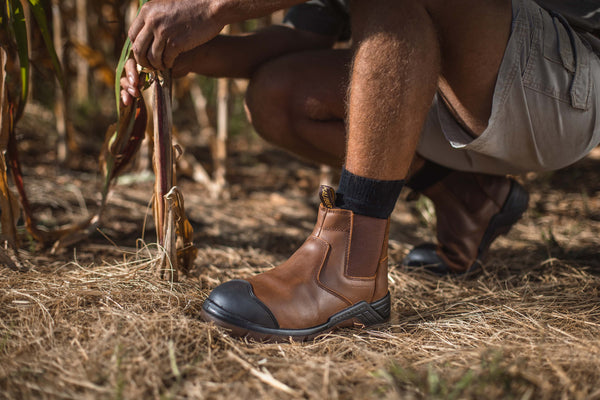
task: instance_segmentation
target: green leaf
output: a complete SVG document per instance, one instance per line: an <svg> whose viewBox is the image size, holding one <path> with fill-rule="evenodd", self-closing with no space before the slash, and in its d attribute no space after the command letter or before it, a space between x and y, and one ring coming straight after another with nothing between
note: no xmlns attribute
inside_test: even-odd
<svg viewBox="0 0 600 400"><path fill-rule="evenodd" d="M132 43L129 37L126 40L120 56L115 75L115 95L116 103L117 115L120 115L120 81L124 68L126 62L130 56ZM136 15L138 14L142 6L150 0L139 0L139 7Z"/></svg>
<svg viewBox="0 0 600 400"><path fill-rule="evenodd" d="M12 8L9 4L9 17L17 46L21 76L21 92L20 101L15 118L15 120L18 120L22 114L27 100L29 87L29 71L30 67L29 58L29 47L27 33L27 25L23 5L17 0Z"/></svg>
<svg viewBox="0 0 600 400"><path fill-rule="evenodd" d="M63 71L53 44L47 22L46 13L42 4L41 5L41 0L28 0L32 10L32 13L38 25L43 39L52 61L56 76L63 91L64 94L66 87Z"/></svg>
<svg viewBox="0 0 600 400"><path fill-rule="evenodd" d="M14 0L7 0L5 9L4 7L1 15L6 17L6 16L11 14L12 2Z"/></svg>
<svg viewBox="0 0 600 400"><path fill-rule="evenodd" d="M115 75L115 92L117 115L120 115L120 82L121 76L123 72L125 64L128 59L130 55L132 43L128 37L121 52Z"/></svg>

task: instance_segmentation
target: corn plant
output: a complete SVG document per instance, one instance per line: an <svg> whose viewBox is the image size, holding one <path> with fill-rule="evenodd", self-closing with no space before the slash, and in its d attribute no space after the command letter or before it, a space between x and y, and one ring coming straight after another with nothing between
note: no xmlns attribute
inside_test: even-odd
<svg viewBox="0 0 600 400"><path fill-rule="evenodd" d="M16 222L22 214L29 235L43 244L54 244L54 249L74 244L92 233L100 223L112 184L137 152L146 134L147 106L141 97L125 108L120 106L119 99L119 80L131 51L131 42L127 40L123 49L115 76L115 92L117 100L118 122L108 129L100 159L101 172L104 177L101 190L101 200L96 213L83 220L53 231L39 228L30 206L24 187L15 134L15 125L23 114L29 91L30 67L30 47L29 39L34 19L48 51L60 88L64 92L65 82L56 47L61 40L50 32L46 19L48 13L39 0L7 0L0 10L0 205L1 238L14 252L15 263L0 249L0 262L20 270L17 250L20 244ZM192 244L193 229L185 215L183 197L175 184L175 153L180 154L179 148L173 147L171 113L171 80L169 71L142 71L141 77L146 83L144 89L152 88L154 99L152 103L154 134L150 139L154 147L153 163L156 179L153 208L159 248L163 249L157 263L157 269L162 277L177 280L177 270L187 271L191 266L198 250ZM58 2L53 0L53 15L56 20ZM15 188L10 188L8 173L10 169ZM139 0L140 7L148 0Z"/></svg>
<svg viewBox="0 0 600 400"><path fill-rule="evenodd" d="M153 211L160 253L156 263L157 272L163 279L178 280L178 271L188 272L196 256L197 250L192 244L193 230L185 214L183 196L175 185L175 149L172 137L171 80L169 71L140 70L140 81L145 83L142 90L152 89L153 97L152 111L154 132L150 140L153 145L153 164L156 178L154 187L153 204ZM130 162L138 151L146 134L147 105L141 96L124 108L120 103L120 79L126 62L131 55L131 42L127 38L115 74L115 93L118 122L108 128L100 158L100 166L103 179L100 204L96 213L85 221L75 225L55 243L55 247L71 245L86 237L94 231L100 223L110 190L114 181ZM140 7L148 0L139 0Z"/></svg>
<svg viewBox="0 0 600 400"><path fill-rule="evenodd" d="M140 77L141 81L145 82L144 89L151 88L153 96L153 123L154 133L151 141L153 145L153 166L155 174L155 181L153 199L153 212L160 255L155 266L160 277L174 281L178 279L178 271L188 272L198 251L192 244L193 230L185 214L183 196L175 185L175 149L179 155L181 149L173 146L171 96L171 71L142 70ZM136 99L131 106L121 109L119 80L123 72L125 63L131 55L131 43L128 38L123 48L115 76L115 98L120 120L114 133L107 135L104 154L102 162L105 180L102 196L104 205L111 181L117 176L120 167L128 162L139 148L145 129L146 116L143 98ZM139 7L143 6L148 0L139 0Z"/></svg>
<svg viewBox="0 0 600 400"><path fill-rule="evenodd" d="M32 237L43 243L49 243L66 234L72 228L67 228L49 231L39 229L31 210L24 186L15 132L15 127L22 115L28 98L30 75L30 34L34 18L51 59L55 74L60 86L64 91L65 85L62 69L55 50L47 23L47 13L39 0L6 0L0 11L0 194L0 205L2 212L2 237L14 251L17 258L16 250L19 245L19 237L17 233L16 222L22 211L26 227ZM16 200L17 196L9 186L7 171L9 165L20 203L20 207Z"/></svg>

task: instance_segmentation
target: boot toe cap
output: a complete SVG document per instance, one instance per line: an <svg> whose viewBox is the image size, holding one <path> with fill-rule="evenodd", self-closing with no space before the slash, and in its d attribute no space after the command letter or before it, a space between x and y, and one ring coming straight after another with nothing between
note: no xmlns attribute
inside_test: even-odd
<svg viewBox="0 0 600 400"><path fill-rule="evenodd" d="M452 273L452 271L449 267L440 257L437 253L437 246L432 243L426 243L421 245L414 247L404 259L403 264L404 266L413 267L422 267L428 271L438 275L447 275Z"/></svg>
<svg viewBox="0 0 600 400"><path fill-rule="evenodd" d="M204 312L215 322L221 321L243 328L249 328L256 326L275 329L279 328L278 322L267 306L255 296L252 286L248 281L242 280L232 280L217 287L213 290L202 306Z"/></svg>

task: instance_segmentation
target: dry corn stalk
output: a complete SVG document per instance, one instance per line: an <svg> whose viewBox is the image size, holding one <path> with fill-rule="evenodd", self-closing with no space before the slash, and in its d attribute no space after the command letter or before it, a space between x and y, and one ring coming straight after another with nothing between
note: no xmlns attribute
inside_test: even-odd
<svg viewBox="0 0 600 400"><path fill-rule="evenodd" d="M176 281L178 277L178 270L185 272L189 271L196 255L196 250L192 243L193 230L185 215L183 197L175 185L175 161L172 132L171 79L170 72L154 72L152 81L153 95L153 112L154 138L153 165L155 173L155 181L153 203L154 217L158 243L162 253L155 264L160 278Z"/></svg>
<svg viewBox="0 0 600 400"><path fill-rule="evenodd" d="M4 49L0 47L0 208L1 212L0 217L2 242L6 241L11 249L17 254L18 239L16 227L16 223L20 213L18 202L9 187L7 175L6 164L4 154L7 148L9 137L9 133L12 129L12 117L13 111L8 98L9 96L6 79L6 67L8 59L8 55ZM1 262L13 268L17 267L8 256L5 256Z"/></svg>
<svg viewBox="0 0 600 400"><path fill-rule="evenodd" d="M226 179L226 165L227 151L226 147L229 125L229 109L228 105L229 101L229 79L223 78L218 79L217 102L217 134L214 142L212 151L214 167L214 197L220 197L225 195Z"/></svg>
<svg viewBox="0 0 600 400"><path fill-rule="evenodd" d="M152 78L154 135L153 138L154 145L153 158L153 163L155 175L154 195L155 195L153 206L155 223L159 245L164 246L165 231L164 226L166 218L166 204L165 197L170 190L174 183L173 170L172 123L171 118L172 114L170 98L170 76L167 74L162 74L155 72Z"/></svg>
<svg viewBox="0 0 600 400"><path fill-rule="evenodd" d="M76 64L77 68L76 95L78 102L86 101L89 96L89 89L88 85L89 75L89 65L84 59L78 59ZM81 45L88 46L87 11L87 0L76 0L76 9L77 17L76 26L77 38Z"/></svg>
<svg viewBox="0 0 600 400"><path fill-rule="evenodd" d="M67 159L68 151L67 122L67 117L66 96L63 90L65 88L57 87L56 90L56 98L54 112L55 112L57 136L57 159L60 164L65 163ZM53 34L54 47L56 51L58 59L61 64L63 63L63 59L62 17L60 9L60 4L58 0L52 0Z"/></svg>

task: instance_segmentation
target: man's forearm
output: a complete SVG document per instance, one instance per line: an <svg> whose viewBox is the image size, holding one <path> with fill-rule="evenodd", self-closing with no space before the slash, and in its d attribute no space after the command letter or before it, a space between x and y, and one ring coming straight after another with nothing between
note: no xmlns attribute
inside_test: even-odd
<svg viewBox="0 0 600 400"><path fill-rule="evenodd" d="M217 17L224 25L264 16L268 15L276 11L290 7L294 5L306 2L308 0L220 0L214 0L214 12Z"/></svg>
<svg viewBox="0 0 600 400"><path fill-rule="evenodd" d="M224 26L228 24L269 14L276 10L285 8L303 2L302 0L259 0L255 1L241 0L153 0L143 5L130 28L128 34L132 42L132 49L136 61L143 66L160 70L173 67L174 60L181 54L208 42L217 36Z"/></svg>
<svg viewBox="0 0 600 400"><path fill-rule="evenodd" d="M218 36L211 41L199 47L181 55L177 62L189 66L189 71L204 75L216 77L250 78L255 70L261 65L270 60L289 53L307 50L332 47L334 38L297 30L284 26L272 26L250 34L242 36Z"/></svg>

